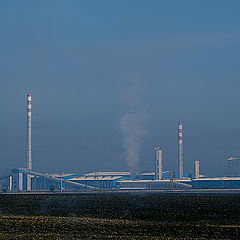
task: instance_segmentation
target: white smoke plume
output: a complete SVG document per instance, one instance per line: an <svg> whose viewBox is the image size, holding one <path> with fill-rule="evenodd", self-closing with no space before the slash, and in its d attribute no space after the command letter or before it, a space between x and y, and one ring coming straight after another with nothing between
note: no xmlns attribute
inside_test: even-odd
<svg viewBox="0 0 240 240"><path fill-rule="evenodd" d="M146 133L142 125L141 117L140 116L136 114L132 114L128 113L129 114L126 114L121 118L119 123L119 127L122 131L124 139L123 145L124 145L126 157L126 161L129 169L132 174L136 174L138 172L139 156L143 137Z"/></svg>

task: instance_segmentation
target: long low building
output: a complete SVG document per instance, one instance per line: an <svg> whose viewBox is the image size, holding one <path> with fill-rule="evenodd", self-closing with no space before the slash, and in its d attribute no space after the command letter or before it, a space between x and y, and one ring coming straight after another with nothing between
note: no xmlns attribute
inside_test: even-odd
<svg viewBox="0 0 240 240"><path fill-rule="evenodd" d="M70 181L83 184L89 186L95 187L101 189L115 189L118 182L125 178L121 176L95 176L97 177L89 175L87 176L75 176L71 178L67 179Z"/></svg>
<svg viewBox="0 0 240 240"><path fill-rule="evenodd" d="M240 177L224 177L220 178L205 178L193 179L191 182L192 188L195 189L240 189Z"/></svg>
<svg viewBox="0 0 240 240"><path fill-rule="evenodd" d="M170 179L167 180L122 180L117 183L117 189L126 190L136 189L141 190L157 190L176 189L187 189L191 188L191 181L189 180L182 180L182 181Z"/></svg>
<svg viewBox="0 0 240 240"><path fill-rule="evenodd" d="M188 189L240 189L240 177L207 178L190 179L190 178L179 179L171 178L159 180L153 180L145 179L145 176L150 177L153 173L145 174L141 177L140 175L134 178L129 172L103 172L83 174L44 174L31 171L27 169L20 168L18 169L13 169L8 178L8 190L13 191L69 191L104 190L132 190L136 189L149 190L162 190L177 189L181 190Z"/></svg>
<svg viewBox="0 0 240 240"><path fill-rule="evenodd" d="M98 189L93 186L86 185L79 182L70 181L63 178L62 176L60 177L57 175L44 174L36 172L31 171L28 169L20 168L18 169L13 169L9 178L9 189L12 191L56 191L62 191L63 189L66 191L97 190L95 189Z"/></svg>

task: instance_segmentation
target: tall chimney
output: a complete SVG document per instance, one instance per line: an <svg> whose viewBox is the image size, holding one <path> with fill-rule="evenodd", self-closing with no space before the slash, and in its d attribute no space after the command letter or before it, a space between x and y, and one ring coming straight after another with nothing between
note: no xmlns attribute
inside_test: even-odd
<svg viewBox="0 0 240 240"><path fill-rule="evenodd" d="M200 173L199 166L199 161L195 161L195 168L194 166L195 172L195 177L194 175L195 179L199 179L199 171Z"/></svg>
<svg viewBox="0 0 240 240"><path fill-rule="evenodd" d="M183 130L181 121L179 121L178 126L178 156L179 172L179 179L183 179L183 141L182 128Z"/></svg>
<svg viewBox="0 0 240 240"><path fill-rule="evenodd" d="M27 169L33 170L32 169L32 160L31 143L31 95L30 91L27 95Z"/></svg>
<svg viewBox="0 0 240 240"><path fill-rule="evenodd" d="M155 148L155 180L161 180L162 178L162 149L160 148Z"/></svg>

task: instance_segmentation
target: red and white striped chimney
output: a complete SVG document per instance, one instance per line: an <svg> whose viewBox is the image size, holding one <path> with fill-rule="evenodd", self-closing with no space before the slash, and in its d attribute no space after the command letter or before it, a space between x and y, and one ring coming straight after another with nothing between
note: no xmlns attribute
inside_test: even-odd
<svg viewBox="0 0 240 240"><path fill-rule="evenodd" d="M30 91L27 95L27 169L33 170L32 169L32 160L31 143L31 95Z"/></svg>
<svg viewBox="0 0 240 240"><path fill-rule="evenodd" d="M182 131L183 131L182 123L183 122L179 121L178 126L178 159L179 175L179 179L182 179L183 177L183 135Z"/></svg>

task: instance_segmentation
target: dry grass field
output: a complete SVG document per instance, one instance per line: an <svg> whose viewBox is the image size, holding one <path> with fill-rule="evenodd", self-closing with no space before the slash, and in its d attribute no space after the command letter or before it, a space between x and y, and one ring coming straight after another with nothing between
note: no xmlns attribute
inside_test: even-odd
<svg viewBox="0 0 240 240"><path fill-rule="evenodd" d="M158 193L154 194L136 193L93 193L91 194L18 194L0 195L0 239L115 239L240 239L240 194L168 194Z"/></svg>
<svg viewBox="0 0 240 240"><path fill-rule="evenodd" d="M33 217L21 216L0 216L0 239L58 239L240 239L240 226L218 225L199 223L191 224L187 224L145 221L98 219L93 218L63 217L57 217L37 216Z"/></svg>

